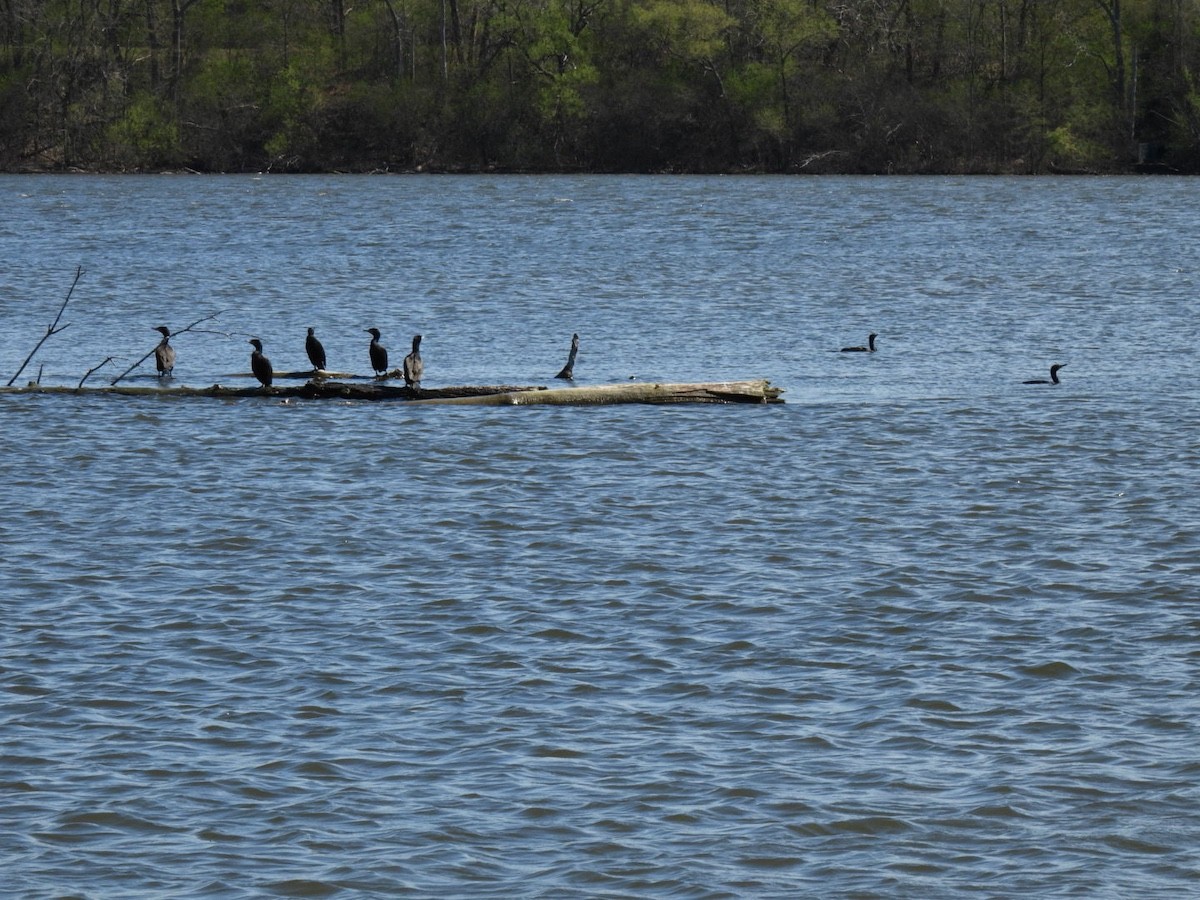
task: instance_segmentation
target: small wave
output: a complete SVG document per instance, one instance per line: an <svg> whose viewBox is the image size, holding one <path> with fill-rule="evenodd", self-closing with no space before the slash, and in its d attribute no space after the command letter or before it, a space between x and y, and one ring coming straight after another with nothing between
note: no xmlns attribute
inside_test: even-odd
<svg viewBox="0 0 1200 900"><path fill-rule="evenodd" d="M1079 676L1079 671L1069 664L1061 661L1055 661L1031 666L1024 666L1017 668L1021 673L1033 678L1046 679L1061 679Z"/></svg>
<svg viewBox="0 0 1200 900"><path fill-rule="evenodd" d="M738 864L750 868L770 870L787 869L802 865L804 861L802 857L790 856L779 857L769 856L749 856L738 859Z"/></svg>
<svg viewBox="0 0 1200 900"><path fill-rule="evenodd" d="M892 834L898 834L912 830L912 826L903 820L888 816L869 816L867 817L846 819L833 822L827 826L831 833L845 832L869 835Z"/></svg>
<svg viewBox="0 0 1200 900"><path fill-rule="evenodd" d="M321 881L301 879L292 879L272 882L263 885L263 889L272 894L283 897L312 898L330 897L340 892L341 888L336 885Z"/></svg>

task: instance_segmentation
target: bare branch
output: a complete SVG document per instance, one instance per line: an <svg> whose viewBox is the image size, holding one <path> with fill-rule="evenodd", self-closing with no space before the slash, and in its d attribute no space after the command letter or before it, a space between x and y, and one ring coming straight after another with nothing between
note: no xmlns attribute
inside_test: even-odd
<svg viewBox="0 0 1200 900"><path fill-rule="evenodd" d="M116 385L128 375L132 371L137 368L151 356L155 353L155 348L154 347L122 373L110 382L111 385Z"/></svg>
<svg viewBox="0 0 1200 900"><path fill-rule="evenodd" d="M114 361L114 357L110 356L98 365L88 370L81 379L77 385L77 389L82 388L84 384L91 375L107 364Z"/></svg>
<svg viewBox="0 0 1200 900"><path fill-rule="evenodd" d="M12 386L38 351L48 338L68 327L70 323L59 327L62 316L76 286L84 271L81 267L77 267L75 277L54 320L47 328L47 332L38 342L14 375L8 382L6 386Z"/></svg>
<svg viewBox="0 0 1200 900"><path fill-rule="evenodd" d="M214 319L229 311L227 310L222 310L203 317L195 321L189 325L177 331L172 332L172 337L184 333L191 331L198 325L204 322ZM228 335L228 333L222 332L204 332L207 333L214 333Z"/></svg>
<svg viewBox="0 0 1200 900"><path fill-rule="evenodd" d="M815 162L821 161L831 156L843 154L847 151L835 150L827 150L829 151L820 152L812 154L807 157L795 167L802 170Z"/></svg>

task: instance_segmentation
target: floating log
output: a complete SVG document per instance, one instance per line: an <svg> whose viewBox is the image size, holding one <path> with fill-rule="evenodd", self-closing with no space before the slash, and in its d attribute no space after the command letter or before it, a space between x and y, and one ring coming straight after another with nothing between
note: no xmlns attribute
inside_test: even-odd
<svg viewBox="0 0 1200 900"><path fill-rule="evenodd" d="M423 391L421 397L410 402L420 404L431 403L461 405L592 405L625 404L727 403L782 403L782 389L771 386L767 379L726 382L690 383L635 382L589 386L492 393L454 398L426 398Z"/></svg>
<svg viewBox="0 0 1200 900"><path fill-rule="evenodd" d="M60 387L32 385L25 388L0 388L0 393L53 393L74 394L89 393L119 396L196 397L236 399L255 398L279 400L300 399L332 399L366 401L397 401L416 404L479 405L509 406L709 403L782 403L782 389L774 387L765 379L726 382L688 383L637 382L549 389L543 386L488 385L414 389L378 381L356 383L314 379L302 385L263 387L259 386L227 387L217 384L205 388L144 386Z"/></svg>
<svg viewBox="0 0 1200 900"><path fill-rule="evenodd" d="M270 395L284 397L297 397L305 399L341 399L375 401L442 402L499 394L503 395L544 391L544 387L499 385L487 386L461 386L415 390L402 384L389 384L383 381L356 383L315 379L297 387L273 389Z"/></svg>
<svg viewBox="0 0 1200 900"><path fill-rule="evenodd" d="M260 398L280 400L297 399L329 399L379 401L412 401L416 398L439 401L497 393L503 394L544 390L538 386L489 385L479 386L461 386L415 390L405 386L371 382L332 382L316 379L302 385L262 387L252 386L230 387L218 384L207 387L169 387L124 385L96 387L45 386L33 383L23 388L0 388L0 394L27 393L54 394L98 394L129 397L200 397L225 399Z"/></svg>

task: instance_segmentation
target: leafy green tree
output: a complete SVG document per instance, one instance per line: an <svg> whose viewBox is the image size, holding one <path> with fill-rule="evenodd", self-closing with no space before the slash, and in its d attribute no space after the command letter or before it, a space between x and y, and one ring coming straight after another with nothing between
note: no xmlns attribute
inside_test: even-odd
<svg viewBox="0 0 1200 900"><path fill-rule="evenodd" d="M819 67L820 54L837 36L836 22L826 11L807 0L753 0L742 13L741 29L748 59L727 82L731 93L738 97L740 107L750 112L747 121L757 133L774 143L778 151L776 158L779 165L786 168L791 165L794 145L801 138L796 95L805 95L818 80L808 73Z"/></svg>
<svg viewBox="0 0 1200 900"><path fill-rule="evenodd" d="M1200 172L1200 5L1188 0L475 0L0 0L0 166L133 168L187 165L202 169L296 169L405 167L729 171L750 168L784 171L1117 171L1134 165L1140 144L1175 169Z"/></svg>
<svg viewBox="0 0 1200 900"><path fill-rule="evenodd" d="M185 161L177 120L168 104L148 91L143 91L131 99L120 118L109 127L106 134L107 156L118 167L136 169L147 168L154 169L176 167Z"/></svg>

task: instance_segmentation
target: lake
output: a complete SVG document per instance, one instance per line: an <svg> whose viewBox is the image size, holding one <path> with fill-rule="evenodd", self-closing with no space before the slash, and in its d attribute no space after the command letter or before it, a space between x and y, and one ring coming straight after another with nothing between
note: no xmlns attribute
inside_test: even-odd
<svg viewBox="0 0 1200 900"><path fill-rule="evenodd" d="M0 393L0 602L1 870L12 897L1178 897L1200 877L1200 532L1196 298L1200 291L1200 181L1172 178L380 177L0 176L0 383L11 378L49 326L82 267L62 320L16 383L62 386L107 384L155 346L158 324L177 330L174 386L249 385L249 337L261 337L277 371L306 369L304 334L314 326L336 371L369 375L366 328L379 327L395 365L421 333L426 385L551 384L578 332L577 384L767 378L784 390L785 406L498 408L30 392ZM156 387L152 358L122 383ZM1027 386L1060 362L1062 384ZM839 353L878 333L877 353Z"/></svg>

